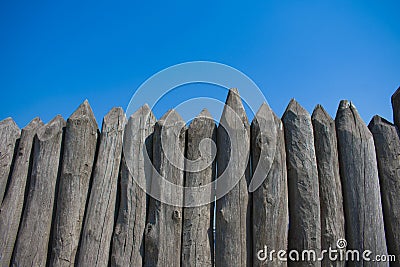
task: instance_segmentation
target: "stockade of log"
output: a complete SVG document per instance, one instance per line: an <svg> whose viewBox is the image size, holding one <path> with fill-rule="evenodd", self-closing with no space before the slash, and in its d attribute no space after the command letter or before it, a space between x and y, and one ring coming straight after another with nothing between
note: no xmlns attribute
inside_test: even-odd
<svg viewBox="0 0 400 267"><path fill-rule="evenodd" d="M400 91L400 87L392 96L394 124L376 115L367 126L352 103L340 101L335 120L318 104L311 116L296 100L291 100L281 120L264 102L250 124L237 89L230 89L220 124L216 125L208 110L203 110L187 127L178 113L171 109L158 121L146 104L127 119L121 108L114 108L104 117L101 132L87 100L65 121L60 115L45 124L37 117L21 130L10 117L0 122L0 266L288 266L388 266L388 262L375 262L335 260L279 260L276 255L269 258L270 251L314 250L317 254L328 248L337 249L337 240L347 240L347 250L371 251L373 255L393 255L397 258L390 266L400 266ZM171 190L158 181L155 171L176 185L199 188L215 181L217 186L208 192L210 203L199 206L187 207L184 203L193 201L194 195L184 195L183 189ZM164 197L176 197L182 205L172 206L145 193L166 190ZM196 164L212 161L207 167L197 171L185 170L186 158ZM223 173L238 183L218 182L218 177ZM215 198L227 186L231 186L231 190L221 197ZM213 145L203 139L211 140L217 145ZM212 156L216 146L216 157ZM150 162L144 159L148 155Z"/></svg>

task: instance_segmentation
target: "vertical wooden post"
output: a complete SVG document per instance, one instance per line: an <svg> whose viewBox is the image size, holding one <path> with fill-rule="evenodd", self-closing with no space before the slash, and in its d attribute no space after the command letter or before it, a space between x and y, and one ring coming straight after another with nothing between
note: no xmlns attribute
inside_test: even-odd
<svg viewBox="0 0 400 267"><path fill-rule="evenodd" d="M26 204L20 225L17 240L14 249L14 256L12 262L12 266L45 266L48 254L48 244L50 235L54 202L56 194L56 185L60 159L63 133L63 129L65 126L65 120L60 116L58 116L39 129L34 141L33 158L32 171L30 179L30 184Z"/></svg>
<svg viewBox="0 0 400 267"><path fill-rule="evenodd" d="M368 250L372 251L371 258L377 255L386 255L387 253L383 219L376 157L373 138L372 135L360 117L355 107L344 99L340 103L335 120L338 139L338 149L339 155L340 173L342 181L346 229L347 248L361 251ZM387 263L367 262L353 262L349 261L347 266L387 266Z"/></svg>
<svg viewBox="0 0 400 267"><path fill-rule="evenodd" d="M399 132L397 127L379 116L374 116L369 125L369 128L373 135L377 157L382 202L385 228L388 253L396 256L397 261L391 263L391 266L400 266L400 177L399 173L400 167L400 145Z"/></svg>
<svg viewBox="0 0 400 267"><path fill-rule="evenodd" d="M317 105L312 115L312 121L314 132L314 138L319 180L319 192L321 211L321 245L322 249L327 250L330 248L335 249L338 241L345 238L345 223L343 205L342 187L340 178L338 156L335 122L324 109L321 105ZM345 266L345 261L330 261L326 255L322 262L322 266Z"/></svg>
<svg viewBox="0 0 400 267"><path fill-rule="evenodd" d="M163 199L159 200L150 197L148 216L145 233L145 261L144 266L180 266L181 254L182 216L183 191L175 192L170 192L164 188L159 187L160 183L159 178L153 172L151 189L153 192L160 191L169 196L174 195L181 198L182 202L180 206L173 206L163 203ZM155 125L153 143L153 162L155 169L159 174L170 182L180 186L184 186L184 170L174 165L171 161L183 164L185 145L185 123L176 111L170 109Z"/></svg>
<svg viewBox="0 0 400 267"><path fill-rule="evenodd" d="M0 266L9 266L11 259L23 209L25 194L25 190L30 168L30 163L33 139L38 129L43 126L43 122L38 118L34 118L26 127L22 129L20 140L11 177L10 184L2 203L0 209Z"/></svg>
<svg viewBox="0 0 400 267"><path fill-rule="evenodd" d="M95 168L93 174L93 180L83 228L79 250L78 266L107 266L109 261L109 254L114 223L115 206L116 200L118 177L122 151L122 146L123 132L126 120L122 108L113 108L104 118L100 137L100 141Z"/></svg>
<svg viewBox="0 0 400 267"><path fill-rule="evenodd" d="M12 118L8 118L0 121L0 206L1 204L5 193L7 182L9 178L11 171L12 160L13 160L16 142L20 136L20 130Z"/></svg>
<svg viewBox="0 0 400 267"><path fill-rule="evenodd" d="M289 207L289 220L290 224L289 231L289 250L297 250L301 256L303 250L314 250L317 258L320 254L321 246L321 234L320 213L319 190L318 175L311 118L308 112L293 99L289 104L282 118L285 136L287 161L288 175ZM304 259L300 258L300 262L296 262L296 266L321 266L321 262L317 261Z"/></svg>
<svg viewBox="0 0 400 267"><path fill-rule="evenodd" d="M182 266L194 267L209 266L213 266L214 259L213 258L213 209L214 205L212 203L196 207L185 207L183 213L182 250ZM206 145L201 142L207 138L216 143L216 126L211 116L207 110L203 110L190 124L187 131L187 158L193 161L198 159L198 167L208 162L212 163L202 171L194 172L187 171L185 179L185 187L200 187L210 183L215 179L215 162L212 162L212 144ZM185 199L189 200L196 196L185 195ZM213 199L211 194L208 199ZM215 192L209 192L212 194Z"/></svg>
<svg viewBox="0 0 400 267"><path fill-rule="evenodd" d="M253 232L253 266L287 266L287 262L278 260L276 256L271 260L265 252L259 253L265 246L270 250L287 250L288 240L288 226L289 222L286 159L283 126L281 121L265 102L255 116L251 125L252 159L253 176L252 182L260 176L263 180L260 186L253 192L253 210L252 214ZM267 256L267 260L259 260L262 258Z"/></svg>
<svg viewBox="0 0 400 267"><path fill-rule="evenodd" d="M393 95L392 94L391 100L393 111L393 117L394 123L399 129L400 127L400 86Z"/></svg>
<svg viewBox="0 0 400 267"><path fill-rule="evenodd" d="M130 117L125 128L124 137L123 156L121 164L121 195L118 216L114 232L112 243L111 266L142 266L144 254L144 235L146 220L147 198L145 190L150 185L151 179L151 168L144 159L146 152L152 160L152 142L154 127L156 120L149 107L144 105ZM137 183L144 185L142 189Z"/></svg>
<svg viewBox="0 0 400 267"><path fill-rule="evenodd" d="M98 127L92 111L86 99L70 117L67 121L64 144L63 159L60 178L55 220L53 224L53 230L52 253L50 263L51 266L74 266L77 251L83 222L87 197L89 189L89 184L97 145Z"/></svg>
<svg viewBox="0 0 400 267"><path fill-rule="evenodd" d="M227 184L217 181L217 195L225 190L227 186L235 186L228 193L216 201L216 230L215 253L215 261L216 266L252 266L251 235L251 200L249 200L248 185L250 177L249 167L250 129L249 123L237 89L231 89L228 94L223 113L217 131L217 146L218 152L217 156L218 172L218 177L224 174L231 180ZM236 180L239 180L236 185L231 184Z"/></svg>

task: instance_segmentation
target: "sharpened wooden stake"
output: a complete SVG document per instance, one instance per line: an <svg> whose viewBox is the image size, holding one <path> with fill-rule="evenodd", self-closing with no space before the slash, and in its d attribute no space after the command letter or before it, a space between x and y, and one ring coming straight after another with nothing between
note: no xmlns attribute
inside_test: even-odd
<svg viewBox="0 0 400 267"><path fill-rule="evenodd" d="M289 219L290 223L289 232L289 250L295 250L300 251L307 250L311 250L315 251L317 258L320 254L321 248L321 230L320 215L319 186L312 124L310 114L292 98L282 118L284 126L287 159L288 179L289 203ZM320 262L313 260L306 260L288 264L296 264L296 266L321 266Z"/></svg>
<svg viewBox="0 0 400 267"><path fill-rule="evenodd" d="M144 235L146 220L147 198L145 189L150 186L151 178L151 162L144 161L145 154L149 155L149 160L152 160L152 150L154 126L156 120L148 105L144 105L130 117L124 131L124 137L123 156L121 164L121 195L118 216L112 240L111 266L142 266L144 255ZM141 184L143 188L138 185Z"/></svg>
<svg viewBox="0 0 400 267"><path fill-rule="evenodd" d="M12 118L8 118L0 121L0 205L1 205L5 192L8 179L10 175L12 162L14 155L15 148L17 140L20 136L20 130Z"/></svg>
<svg viewBox="0 0 400 267"><path fill-rule="evenodd" d="M393 117L394 123L399 129L400 127L400 86L393 95L392 94L391 100L393 112Z"/></svg>
<svg viewBox="0 0 400 267"><path fill-rule="evenodd" d="M50 263L51 266L74 266L84 217L86 202L89 191L89 184L96 152L98 129L93 113L87 100L85 100L71 116L67 121L64 144L63 159L59 184L59 188L55 220L53 224L53 230L52 251Z"/></svg>
<svg viewBox="0 0 400 267"><path fill-rule="evenodd" d="M122 108L114 108L104 117L100 139L100 144L93 176L93 180L83 229L79 249L78 266L108 266L109 254L114 223L114 218L118 178L120 164L122 151L122 145L123 133L126 119Z"/></svg>
<svg viewBox="0 0 400 267"><path fill-rule="evenodd" d="M321 105L317 105L312 115L312 121L314 133L314 138L319 180L319 194L321 210L321 248L327 250L330 248L337 249L337 241L345 238L345 223L343 205L342 187L340 178L338 157L337 140L334 120L328 114ZM345 266L345 261L332 261L327 257L323 257L322 266Z"/></svg>
<svg viewBox="0 0 400 267"><path fill-rule="evenodd" d="M48 244L50 236L54 203L56 192L56 186L60 160L63 132L66 122L61 116L57 116L39 129L34 141L33 158L32 171L30 179L30 184L26 204L19 229L18 236L14 250L14 255L12 261L12 266L45 266L48 254Z"/></svg>
<svg viewBox="0 0 400 267"><path fill-rule="evenodd" d="M185 207L183 213L182 250L182 266L194 267L209 266L213 266L214 259L213 252L213 213L214 204L212 203L196 207ZM210 114L207 110L203 110L190 124L187 131L187 159L194 160L202 159L195 166L202 166L209 162L212 162L203 171L191 172L187 170L185 180L185 187L194 188L203 186L211 183L215 177L215 163L212 158L213 155L211 143L205 144L201 143L206 139L209 139L216 143L216 126ZM185 195L185 199L189 201L196 196ZM215 192L211 192L209 199L213 199L211 195Z"/></svg>
<svg viewBox="0 0 400 267"><path fill-rule="evenodd" d="M10 181L10 184L5 196L1 205L0 212L0 265L5 267L10 265L12 255L14 246L17 236L18 229L20 224L20 220L23 209L25 194L25 190L27 183L29 172L32 147L34 137L41 126L43 126L43 122L39 118L35 118L24 128L22 129L21 136Z"/></svg>
<svg viewBox="0 0 400 267"><path fill-rule="evenodd" d="M383 210L387 246L388 254L396 256L397 261L391 263L391 266L400 266L400 144L399 131L397 127L379 116L374 116L368 127L373 135L377 157L380 182L381 195Z"/></svg>
<svg viewBox="0 0 400 267"><path fill-rule="evenodd" d="M352 249L360 251L369 250L373 253L369 256L372 258L376 255L387 255L386 243L379 184L376 156L373 137L371 133L359 115L355 107L347 101L343 99L340 103L335 119L338 142L340 173L342 181L346 229L347 249ZM363 262L363 266L387 266L387 263L369 262ZM347 266L360 266L359 262L349 261Z"/></svg>
<svg viewBox="0 0 400 267"><path fill-rule="evenodd" d="M263 261L258 258L258 252L267 246L269 250L287 250L288 238L288 225L289 221L288 206L287 172L286 167L286 156L284 138L283 125L281 121L265 102L260 108L255 116L251 125L252 159L253 174L252 183L256 175L261 175L263 180L261 184L254 192L252 197L253 203L252 219L254 239L253 240L253 266L287 266L287 262L280 261L275 256L273 260ZM261 253L260 256L269 256Z"/></svg>
<svg viewBox="0 0 400 267"><path fill-rule="evenodd" d="M218 177L225 175L231 180L224 184L217 180L217 195L221 192L229 191L216 201L216 225L215 262L216 266L252 266L252 260L251 219L251 200L248 191L248 185L250 177L249 159L250 147L250 128L246 114L239 95L237 89L231 89L228 94L224 109L217 132L217 153ZM233 186L232 190L226 190L227 185L229 187ZM235 184L234 185L234 181L239 181Z"/></svg>
<svg viewBox="0 0 400 267"><path fill-rule="evenodd" d="M173 196L182 199L180 206L172 206L163 202L164 196L159 200L151 197L149 201L149 206L148 217L145 232L145 259L144 266L180 266L181 252L182 215L183 191L178 189L167 190L160 185L159 177L153 172L151 188L151 192L160 192L167 198ZM154 171L159 173L162 177L172 183L180 186L184 186L184 171L173 164L171 161L176 162L183 165L185 145L185 132L186 128L185 123L176 111L170 109L155 125L153 143L153 159Z"/></svg>

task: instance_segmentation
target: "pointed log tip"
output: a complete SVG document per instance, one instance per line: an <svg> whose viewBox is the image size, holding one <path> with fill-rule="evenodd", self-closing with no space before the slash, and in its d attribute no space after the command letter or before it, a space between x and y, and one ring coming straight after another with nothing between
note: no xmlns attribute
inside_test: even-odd
<svg viewBox="0 0 400 267"><path fill-rule="evenodd" d="M156 121L155 115L153 113L151 109L147 103L146 103L138 109L131 115L130 114L129 119L134 119L137 117L146 117L152 121Z"/></svg>
<svg viewBox="0 0 400 267"><path fill-rule="evenodd" d="M17 133L18 131L19 133L20 129L14 120L10 117L9 117L5 119L4 118L1 122L0 120L0 129L2 128L9 127L16 131Z"/></svg>
<svg viewBox="0 0 400 267"><path fill-rule="evenodd" d="M314 110L311 117L313 121L328 122L332 122L333 120L333 119L323 107L322 105L318 104L314 109Z"/></svg>
<svg viewBox="0 0 400 267"><path fill-rule="evenodd" d="M263 102L257 112L255 116L255 117L264 116L262 115L268 113L272 112L271 108L269 106L266 102Z"/></svg>
<svg viewBox="0 0 400 267"><path fill-rule="evenodd" d="M302 115L309 116L309 114L307 110L303 107L293 98L292 98L287 107L282 117L282 120L284 120L288 115L290 113L297 115L297 116Z"/></svg>
<svg viewBox="0 0 400 267"><path fill-rule="evenodd" d="M104 116L103 120L103 124L113 123L116 121L121 122L120 125L125 119L125 114L122 108L120 107L114 107Z"/></svg>
<svg viewBox="0 0 400 267"><path fill-rule="evenodd" d="M208 110L209 109L204 108L197 117L212 119L213 119L212 116Z"/></svg>
<svg viewBox="0 0 400 267"><path fill-rule="evenodd" d="M227 97L223 111L220 121L223 121L227 119L227 115L228 117L232 116L232 113L236 114L242 121L244 125L249 125L249 124L246 112L241 98L238 92L237 88L234 88L230 89Z"/></svg>
<svg viewBox="0 0 400 267"><path fill-rule="evenodd" d="M237 88L233 88L231 89L230 89L227 97L226 100L225 104L229 106L236 112L239 114L239 112L241 113L245 113L243 103Z"/></svg>
<svg viewBox="0 0 400 267"><path fill-rule="evenodd" d="M398 88L393 94L391 98L392 104L396 101L400 101L400 85Z"/></svg>
<svg viewBox="0 0 400 267"><path fill-rule="evenodd" d="M229 91L228 96L231 94L235 94L239 96L240 96L239 93L239 92L237 88L230 88Z"/></svg>
<svg viewBox="0 0 400 267"><path fill-rule="evenodd" d="M39 140L46 140L51 138L57 134L57 133L61 132L66 125L66 121L64 119L61 115L57 115L50 121L46 124L40 127L37 134Z"/></svg>
<svg viewBox="0 0 400 267"><path fill-rule="evenodd" d="M193 121L198 120L210 120L214 121L214 120L212 116L208 110L209 109L204 108L192 121L193 124Z"/></svg>
<svg viewBox="0 0 400 267"><path fill-rule="evenodd" d="M264 118L270 114L268 113L273 113L271 114L275 115L271 108L269 106L266 102L263 102L256 113L251 124L257 123L258 118Z"/></svg>
<svg viewBox="0 0 400 267"><path fill-rule="evenodd" d="M35 128L40 127L44 125L43 121L38 117L35 118L28 123L23 129L23 130L27 131L37 129Z"/></svg>
<svg viewBox="0 0 400 267"><path fill-rule="evenodd" d="M211 125L215 126L215 122L212 116L209 111L205 108L190 122L189 127L189 128L193 128L195 129L199 127L207 127L209 126L205 126L204 123L208 124L206 125ZM197 122L201 122L202 123L197 123Z"/></svg>
<svg viewBox="0 0 400 267"><path fill-rule="evenodd" d="M82 118L86 117L91 121L93 125L97 128L98 126L97 122L91 107L87 99L84 102L79 105L79 106L73 113L69 118L68 120L73 120Z"/></svg>
<svg viewBox="0 0 400 267"><path fill-rule="evenodd" d="M342 110L346 109L350 107L350 102L347 100L341 100L339 104L338 110Z"/></svg>
<svg viewBox="0 0 400 267"><path fill-rule="evenodd" d="M158 122L159 124L164 125L169 125L179 122L185 123L184 122L182 118L179 113L175 110L174 109L170 109L164 114Z"/></svg>
<svg viewBox="0 0 400 267"><path fill-rule="evenodd" d="M378 115L373 116L373 117L368 125L368 127L371 131L375 126L379 125L382 125L394 127L395 125L384 118Z"/></svg>

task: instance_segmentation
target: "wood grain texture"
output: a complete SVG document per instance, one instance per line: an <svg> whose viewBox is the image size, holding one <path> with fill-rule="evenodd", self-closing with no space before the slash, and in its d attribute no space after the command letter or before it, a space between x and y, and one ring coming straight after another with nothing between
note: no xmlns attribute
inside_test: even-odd
<svg viewBox="0 0 400 267"><path fill-rule="evenodd" d="M213 248L213 214L214 204L213 203L195 207L185 207L183 213L182 248L182 258L181 265L191 267L213 266L214 261ZM185 187L196 188L209 184L215 179L215 161L213 161L213 148L211 142L206 143L206 138L216 144L216 126L210 114L207 110L203 110L190 124L187 131L187 149L186 147L187 158L192 161L198 160L194 166L199 168L209 163L208 167L203 170L194 172L187 171L185 179ZM197 198L195 194L191 195L185 195L185 200L189 203L194 203L193 198ZM211 202L214 196L213 191L209 192L204 191L204 193L209 193L209 198Z"/></svg>
<svg viewBox="0 0 400 267"><path fill-rule="evenodd" d="M271 250L287 250L288 240L288 227L289 221L286 158L283 125L281 121L265 102L260 108L255 116L251 125L251 148L252 156L253 180L255 175L262 175L263 182L254 192L252 197L253 203L252 221L254 238L253 239L253 266L287 266L287 262L278 260L276 256L272 260L262 261L258 257L265 257L264 253L258 253L266 246Z"/></svg>
<svg viewBox="0 0 400 267"><path fill-rule="evenodd" d="M318 175L314 143L314 138L311 118L308 112L293 99L289 104L282 118L284 128L286 148L288 176L289 206L289 219L290 223L288 244L289 250L295 250L299 251L308 250L314 250L318 256L321 250L321 234L320 211ZM289 262L289 265L302 266L321 266L321 263L317 261L305 261L296 262Z"/></svg>
<svg viewBox="0 0 400 267"><path fill-rule="evenodd" d="M215 262L216 266L252 266L251 215L251 200L248 191L248 185L250 177L249 159L250 147L250 128L246 114L240 97L237 89L231 89L228 94L223 113L217 131L217 148L218 152L217 159L218 170L217 195L221 192L225 192L227 188L233 187L230 191L216 201L216 227ZM230 179L225 184L221 180L221 175L225 175Z"/></svg>
<svg viewBox="0 0 400 267"><path fill-rule="evenodd" d="M360 117L355 107L344 99L340 103L335 119L338 142L340 173L342 181L346 229L347 248L361 251L368 250L372 251L371 258L375 255L386 255L387 253L379 183L376 157L373 137L365 124ZM348 266L387 266L387 263L367 262L348 262Z"/></svg>
<svg viewBox="0 0 400 267"><path fill-rule="evenodd" d="M159 178L153 172L151 188L151 192L162 192L163 196L158 200L151 197L149 203L148 217L145 232L145 259L144 266L180 266L181 252L182 216L183 190L179 189L168 190L160 185ZM171 163L176 162L183 166L185 145L186 127L184 122L178 113L173 110L169 110L155 125L153 143L153 162L155 171L171 183L182 186L184 185L184 171ZM173 196L182 199L180 206L172 206L164 203L164 199Z"/></svg>
<svg viewBox="0 0 400 267"><path fill-rule="evenodd" d="M10 176L11 167L14 155L16 143L20 136L20 130L12 118L8 118L0 121L0 206L1 204L5 193L8 180Z"/></svg>
<svg viewBox="0 0 400 267"><path fill-rule="evenodd" d="M393 110L393 117L394 123L399 129L400 127L400 87L399 87L392 96L391 99L392 106Z"/></svg>
<svg viewBox="0 0 400 267"><path fill-rule="evenodd" d="M130 117L126 126L124 134L123 156L121 166L121 182L120 186L121 192L118 215L112 241L111 266L142 266L144 255L144 234L146 222L147 198L145 188L150 187L151 177L151 167L145 159L146 153L152 161L152 150L154 126L156 120L148 105L144 105Z"/></svg>
<svg viewBox="0 0 400 267"><path fill-rule="evenodd" d="M83 228L81 236L81 240L79 248L79 255L77 264L80 266L108 266L112 234L113 232L115 207L116 199L119 170L122 152L123 133L126 121L124 111L120 108L114 108L104 117L100 139L100 144L93 176L93 180Z"/></svg>
<svg viewBox="0 0 400 267"><path fill-rule="evenodd" d="M20 225L17 239L14 249L14 254L12 262L12 266L45 266L48 254L48 244L50 236L53 210L56 194L56 187L58 175L61 151L63 132L65 125L65 121L61 116L57 116L44 126L40 127L34 140L33 157L33 161L30 182L26 204Z"/></svg>
<svg viewBox="0 0 400 267"><path fill-rule="evenodd" d="M377 157L380 185L382 202L386 237L387 241L387 249L389 254L396 256L397 261L391 263L391 266L400 266L400 141L398 128L393 124L378 116L374 116L368 127L373 135Z"/></svg>
<svg viewBox="0 0 400 267"><path fill-rule="evenodd" d="M30 169L32 145L34 137L41 126L43 126L43 122L39 118L35 118L24 128L22 129L21 136L10 181L10 184L7 191L0 208L0 266L9 266L11 259L14 246L16 239L24 204L25 194L25 190L27 183Z"/></svg>
<svg viewBox="0 0 400 267"><path fill-rule="evenodd" d="M342 187L340 178L338 156L335 122L324 109L321 105L317 105L312 115L312 121L314 133L314 138L319 180L319 192L321 211L321 248L327 250L331 247L333 249L337 248L337 240L345 238L345 223L343 205ZM330 261L328 257L323 257L322 266L345 266L345 261Z"/></svg>
<svg viewBox="0 0 400 267"><path fill-rule="evenodd" d="M68 118L66 127L63 156L63 160L60 177L55 220L53 224L53 233L52 248L50 266L74 266L77 251L81 232L89 188L89 184L96 152L98 129L93 113L87 100L78 107L78 109Z"/></svg>

